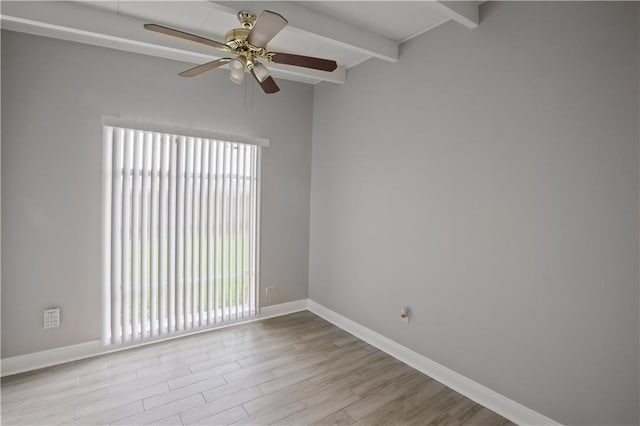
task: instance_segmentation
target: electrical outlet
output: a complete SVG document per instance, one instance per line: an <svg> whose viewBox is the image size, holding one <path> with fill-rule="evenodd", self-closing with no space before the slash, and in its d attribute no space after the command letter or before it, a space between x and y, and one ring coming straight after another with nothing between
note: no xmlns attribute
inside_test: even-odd
<svg viewBox="0 0 640 426"><path fill-rule="evenodd" d="M60 308L52 308L44 310L44 328L46 329L55 328L60 326Z"/></svg>
<svg viewBox="0 0 640 426"><path fill-rule="evenodd" d="M400 316L404 322L409 323L410 310L408 307L404 306L401 308Z"/></svg>

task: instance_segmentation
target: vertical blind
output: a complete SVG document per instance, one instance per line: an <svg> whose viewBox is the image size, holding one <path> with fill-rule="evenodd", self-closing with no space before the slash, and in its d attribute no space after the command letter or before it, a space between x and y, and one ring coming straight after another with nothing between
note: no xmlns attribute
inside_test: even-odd
<svg viewBox="0 0 640 426"><path fill-rule="evenodd" d="M104 126L104 210L103 339L106 344L119 344L253 317L257 312L258 239L260 148L255 145L108 126Z"/></svg>

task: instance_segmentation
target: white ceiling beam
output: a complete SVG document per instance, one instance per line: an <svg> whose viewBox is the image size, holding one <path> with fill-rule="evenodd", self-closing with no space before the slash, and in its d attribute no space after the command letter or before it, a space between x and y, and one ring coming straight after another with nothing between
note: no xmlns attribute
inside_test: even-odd
<svg viewBox="0 0 640 426"><path fill-rule="evenodd" d="M477 1L429 1L429 4L436 10L453 20L471 29L476 28L479 24L479 6Z"/></svg>
<svg viewBox="0 0 640 426"><path fill-rule="evenodd" d="M320 14L302 6L290 2L256 1L214 1L210 2L224 12L235 13L240 10L248 10L258 14L263 10L270 10L281 14L286 17L289 22L288 29L310 33L338 46L391 62L397 62L399 58L399 43L393 41L371 32L359 28L339 20Z"/></svg>
<svg viewBox="0 0 640 426"><path fill-rule="evenodd" d="M100 9L68 2L3 2L0 24L5 29L83 43L191 63L202 63L221 58L221 54L213 49L193 43L164 36L145 30L140 20ZM331 73L270 63L269 67L275 77L314 84L320 81L325 81L342 84L346 79L346 72L342 67Z"/></svg>

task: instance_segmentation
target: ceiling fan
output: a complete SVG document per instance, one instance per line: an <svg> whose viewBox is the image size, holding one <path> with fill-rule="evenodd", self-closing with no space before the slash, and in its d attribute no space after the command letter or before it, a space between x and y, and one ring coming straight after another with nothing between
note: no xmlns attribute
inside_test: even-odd
<svg viewBox="0 0 640 426"><path fill-rule="evenodd" d="M331 72L337 68L336 61L300 55L268 51L266 46L289 22L278 13L264 10L257 19L254 13L246 11L240 11L237 15L242 27L229 30L225 36L225 43L220 42L157 24L145 24L144 27L148 30L204 44L222 51L232 56L215 60L192 68L178 74L183 77L193 77L227 64L231 67L230 80L238 84L242 83L247 72L251 72L254 77L265 93L275 93L280 90L274 79L270 75L269 70L260 61L285 64Z"/></svg>

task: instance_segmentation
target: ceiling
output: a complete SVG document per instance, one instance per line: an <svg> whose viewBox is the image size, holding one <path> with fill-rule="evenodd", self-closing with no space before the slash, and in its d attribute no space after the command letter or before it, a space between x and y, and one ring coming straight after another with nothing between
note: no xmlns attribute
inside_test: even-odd
<svg viewBox="0 0 640 426"><path fill-rule="evenodd" d="M321 81L344 83L346 79L346 70L371 58L394 62L399 60L399 44L452 19L469 28L478 26L478 3L474 1L266 1L200 1L2 1L0 5L2 28L166 58L192 63L203 63L220 57L220 53L211 48L145 31L141 25L148 22L158 23L222 41L227 30L239 26L236 16L237 10L249 10L257 13L265 9L280 13L288 19L289 25L270 42L269 50L335 59L340 67L332 73L276 64L268 64L275 77L314 84Z"/></svg>
<svg viewBox="0 0 640 426"><path fill-rule="evenodd" d="M307 1L305 2L293 2L325 15L332 17L351 24L396 42L404 42L451 19L434 8L426 1L321 1L315 2Z"/></svg>

